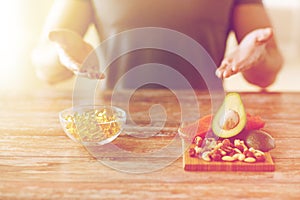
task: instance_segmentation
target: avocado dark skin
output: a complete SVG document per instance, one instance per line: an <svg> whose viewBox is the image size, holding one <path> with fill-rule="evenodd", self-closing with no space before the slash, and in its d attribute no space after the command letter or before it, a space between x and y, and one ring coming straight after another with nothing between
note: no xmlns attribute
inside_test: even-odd
<svg viewBox="0 0 300 200"><path fill-rule="evenodd" d="M271 150L275 148L276 147L274 138L264 130L251 130L253 131L249 131L245 136L245 143L248 147L252 147L255 149L262 150L260 151L266 152Z"/></svg>
<svg viewBox="0 0 300 200"><path fill-rule="evenodd" d="M260 130L254 130L246 131L244 130L237 135L228 139L233 143L235 139L239 139L245 141L245 143L249 148L252 147L255 149L262 150L260 151L267 152L275 148L276 147L275 140L271 135L264 130L258 129Z"/></svg>

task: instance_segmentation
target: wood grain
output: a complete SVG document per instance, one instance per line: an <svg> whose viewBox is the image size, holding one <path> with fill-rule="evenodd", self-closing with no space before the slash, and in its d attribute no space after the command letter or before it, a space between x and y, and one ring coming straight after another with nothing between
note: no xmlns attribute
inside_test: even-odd
<svg viewBox="0 0 300 200"><path fill-rule="evenodd" d="M58 112L72 106L72 91L45 89L38 91L33 91L1 93L0 102L0 199L161 199L288 199L300 199L300 193L300 122L300 93L240 93L247 112L260 115L266 122L266 129L276 140L277 147L270 152L277 167L274 172L187 172L182 169L183 158L181 156L163 168L153 172L137 174L120 172L102 164L99 160L95 159L83 146L70 140L64 133L59 123ZM114 143L127 150L139 153L154 151L166 145L177 133L176 131L180 123L180 109L175 100L174 94L163 90L136 91L131 103L131 114L137 124L146 125L149 121L148 108L154 103L160 103L165 106L168 114L168 124L154 136L143 140L123 133ZM209 93L197 92L197 97L202 115L210 114L211 109ZM189 114L188 118L194 120L196 109L193 105L190 91L180 91ZM128 106L123 100L129 91L116 91L115 104L127 110ZM107 91L96 97L99 104L109 104L111 93Z"/></svg>

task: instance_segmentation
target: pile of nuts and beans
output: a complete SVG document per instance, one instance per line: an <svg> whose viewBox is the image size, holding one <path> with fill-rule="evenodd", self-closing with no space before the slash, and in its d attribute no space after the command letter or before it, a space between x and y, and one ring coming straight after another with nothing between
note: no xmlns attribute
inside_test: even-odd
<svg viewBox="0 0 300 200"><path fill-rule="evenodd" d="M240 161L248 163L263 162L266 160L265 153L259 150L255 149L251 147L249 148L245 145L244 141L239 139L235 139L233 143L228 139L218 140L214 138L204 138L203 140L201 136L196 136L192 142L196 145L189 149L189 153L190 157L196 157L201 158L206 161L224 161L229 162Z"/></svg>

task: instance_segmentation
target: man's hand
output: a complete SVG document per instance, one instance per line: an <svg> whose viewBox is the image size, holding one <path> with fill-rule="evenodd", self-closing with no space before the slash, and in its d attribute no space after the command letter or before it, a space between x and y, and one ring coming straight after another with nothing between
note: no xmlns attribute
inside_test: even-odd
<svg viewBox="0 0 300 200"><path fill-rule="evenodd" d="M84 64L84 62L89 55L93 51L93 47L89 44L84 41L80 35L75 32L65 29L58 29L50 32L49 37L50 41L57 43L57 50L61 64L78 75L87 77L93 79L103 79L104 75L100 72L99 73L100 68L98 64L90 65ZM96 59L94 63L97 63L97 57L93 58Z"/></svg>
<svg viewBox="0 0 300 200"><path fill-rule="evenodd" d="M216 71L216 76L222 79L227 78L239 72L242 72L251 68L257 65L262 62L266 54L267 54L266 45L273 37L273 33L271 28L266 28L262 29L257 29L253 31L246 35L240 43L229 55L225 57L221 63L220 67Z"/></svg>

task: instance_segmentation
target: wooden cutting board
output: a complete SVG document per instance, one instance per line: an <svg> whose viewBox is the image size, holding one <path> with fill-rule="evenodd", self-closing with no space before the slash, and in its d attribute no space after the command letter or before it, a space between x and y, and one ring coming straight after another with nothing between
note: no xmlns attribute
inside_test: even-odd
<svg viewBox="0 0 300 200"><path fill-rule="evenodd" d="M275 165L272 159L270 152L265 152L266 158L266 162L247 163L239 161L230 162L218 161L204 161L204 160L200 158L190 157L188 152L189 148L183 148L187 150L183 153L183 164L184 170L189 171L274 171L275 169Z"/></svg>

